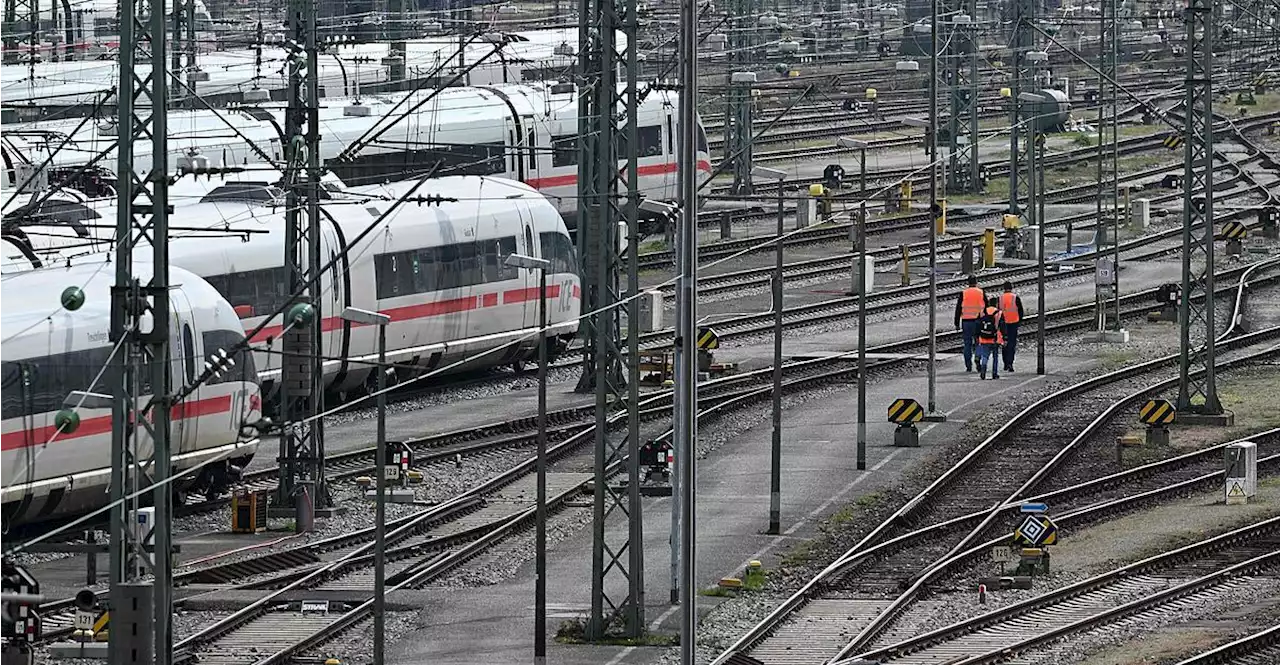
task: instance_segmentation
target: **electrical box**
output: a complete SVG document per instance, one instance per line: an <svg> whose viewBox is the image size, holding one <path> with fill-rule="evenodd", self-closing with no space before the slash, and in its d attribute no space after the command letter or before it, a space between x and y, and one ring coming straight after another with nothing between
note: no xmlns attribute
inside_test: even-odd
<svg viewBox="0 0 1280 665"><path fill-rule="evenodd" d="M1025 252L1030 260L1039 260L1039 235L1042 228L1038 225L1031 225L1023 228Z"/></svg>
<svg viewBox="0 0 1280 665"><path fill-rule="evenodd" d="M1229 505L1246 503L1257 493L1257 447L1255 443L1246 441L1229 445L1224 449L1225 463L1225 503Z"/></svg>
<svg viewBox="0 0 1280 665"><path fill-rule="evenodd" d="M797 195L796 224L797 229L805 228L817 222L817 200L807 191L802 191Z"/></svg>
<svg viewBox="0 0 1280 665"><path fill-rule="evenodd" d="M1130 214L1133 227L1139 229L1145 229L1149 227L1151 214L1151 203L1149 199L1143 198L1133 199L1130 205Z"/></svg>
<svg viewBox="0 0 1280 665"><path fill-rule="evenodd" d="M662 317L663 309L663 294L659 291L648 291L640 294L639 301L639 317L638 324L641 332L653 332L663 329Z"/></svg>
<svg viewBox="0 0 1280 665"><path fill-rule="evenodd" d="M231 503L232 522L231 529L233 533L258 533L267 530L267 506L268 498L266 492L254 492L240 491L233 495Z"/></svg>
<svg viewBox="0 0 1280 665"><path fill-rule="evenodd" d="M854 256L852 262L852 271L851 278L854 289L853 293L864 293L869 294L874 290L875 274L875 257L869 254L862 257L864 259L863 278L861 286L859 286L858 279L858 255Z"/></svg>

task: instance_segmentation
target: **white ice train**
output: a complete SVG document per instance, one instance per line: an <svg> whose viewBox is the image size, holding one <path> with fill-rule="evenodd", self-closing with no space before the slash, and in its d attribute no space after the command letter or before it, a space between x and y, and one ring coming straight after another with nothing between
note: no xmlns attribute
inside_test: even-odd
<svg viewBox="0 0 1280 665"><path fill-rule="evenodd" d="M552 353L559 351L576 332L581 295L574 247L562 218L547 199L526 184L498 178L467 176L428 180L416 193L457 199L436 205L403 204L392 210L392 203L414 183L360 187L323 204L321 261L335 264L321 279L320 320L327 387L340 395L377 379L368 364L376 359L376 329L344 322L338 315L348 306L387 313L392 319L387 330L388 361L397 365L400 379L443 368L451 371L517 364L535 355L539 280L535 271L505 267L504 260L513 253L548 259L547 294ZM170 262L203 277L231 303L249 333L288 301L284 256L284 209L232 201L183 207L180 217L184 226L214 227L223 219L238 219L230 228L260 233L174 239L169 244ZM254 337L259 375L265 385L279 378L281 317L276 316ZM363 234L386 212L386 218L368 234ZM88 257L82 262L100 262L102 257Z"/></svg>
<svg viewBox="0 0 1280 665"><path fill-rule="evenodd" d="M353 100L329 99L320 106L321 150L326 168L349 186L397 181L433 171L438 175L492 175L522 181L544 193L571 223L576 215L578 175L578 99L573 88L540 83L448 89L438 92L406 117L403 112L428 99L428 91L364 97L356 113ZM263 163L264 156L249 146L257 146L268 160L281 160L281 129L285 122L282 108L242 108L232 111L173 111L168 118L170 164L194 150L216 164ZM53 152L48 177L50 184L88 164L117 140L117 130L114 124L70 120L39 122L6 127L3 134L4 190L26 181L21 164L40 164ZM671 91L654 88L646 92L637 117L639 189L645 198L671 201L677 197L677 98ZM114 177L114 150L69 185L87 191ZM698 170L706 175L712 170L705 131L698 126ZM134 167L142 174L151 166L147 152L139 149Z"/></svg>
<svg viewBox="0 0 1280 665"><path fill-rule="evenodd" d="M111 409L79 408L79 427L62 433L54 421L73 391L111 393L104 379L94 380L112 355L113 345L108 339L113 268L100 264L32 271L4 277L0 289L3 298L2 391L3 426L1 491L5 523L38 521L83 512L105 505L110 472ZM243 353L233 369L208 382L172 409L172 441L175 470L187 469L213 459L184 488L204 491L223 484L248 462L256 450L256 440L241 434L244 426L261 418L261 393L251 354ZM171 385L190 385L203 370L205 358L221 349L230 351L245 335L233 307L205 281L186 270L172 268L170 293ZM71 312L59 306L61 292L72 285L84 289L83 307ZM136 264L136 274L143 279L150 277L150 265ZM145 436L141 442L142 458L149 458L151 443Z"/></svg>
<svg viewBox="0 0 1280 665"><path fill-rule="evenodd" d="M432 75L442 84L458 76L458 85L471 86L553 79L571 72L576 63L577 28L521 31L503 34L508 41L499 47L489 39L460 40L456 34L411 39L404 41L404 75L412 80ZM115 88L121 76L116 58L100 59L93 55L53 62L47 44L38 63L0 65L0 100L17 115L27 117L42 110L66 118L77 109L85 112ZM256 87L281 100L287 87L286 50L280 43L284 35L267 33L264 37L269 43L261 49L261 67L256 48L235 47L198 54L199 79L191 84L202 98L215 107L242 101L244 93ZM326 42L318 56L319 93L323 97L344 97L386 85L393 71L384 61L390 54L389 42L352 43ZM95 51L114 49L118 44L99 38ZM197 24L209 22L201 13L203 5L197 0ZM150 72L148 63L137 65L144 77ZM620 47L625 45L625 36L619 32ZM114 1L108 11L115 12ZM173 94L185 92L179 87Z"/></svg>
<svg viewBox="0 0 1280 665"><path fill-rule="evenodd" d="M53 192L39 191L4 197L3 219L0 223L0 273L6 274L62 264L69 257L99 253L107 250L116 231L117 209L113 182L100 183L101 196L94 198L77 189L65 188ZM169 205L176 210L208 201L245 201L266 204L283 202L283 191L273 184L281 181L283 175L278 171L256 167L245 172L225 174L216 179L180 178L169 187ZM179 214L171 220L170 236L207 235L212 232L209 228L184 224L185 217ZM329 173L322 177L322 195L342 190L345 186ZM218 220L217 227L224 228L240 220L229 214Z"/></svg>

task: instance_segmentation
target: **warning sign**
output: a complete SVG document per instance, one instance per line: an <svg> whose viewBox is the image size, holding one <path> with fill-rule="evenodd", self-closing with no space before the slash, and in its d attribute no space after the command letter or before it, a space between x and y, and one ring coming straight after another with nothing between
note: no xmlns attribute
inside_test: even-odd
<svg viewBox="0 0 1280 665"><path fill-rule="evenodd" d="M1229 478L1226 482L1226 501L1227 505L1243 504L1247 503L1248 499L1245 488L1246 480L1242 478Z"/></svg>

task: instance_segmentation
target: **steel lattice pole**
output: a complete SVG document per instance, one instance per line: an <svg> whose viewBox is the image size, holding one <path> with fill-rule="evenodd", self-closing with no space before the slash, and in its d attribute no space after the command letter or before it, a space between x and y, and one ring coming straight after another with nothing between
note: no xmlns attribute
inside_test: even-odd
<svg viewBox="0 0 1280 665"><path fill-rule="evenodd" d="M153 554L154 642L149 634L133 644L123 639L111 642L108 659L115 665L140 660L168 663L172 649L171 487L167 484L171 469L170 422L171 395L168 256L167 79L165 70L167 18L163 11L150 13L149 23L143 23L141 8L132 0L122 0L118 117L116 279L111 294L110 341L119 345L110 366L113 390L110 530L110 596L114 607L126 607L125 584L139 576L138 563L147 559L129 518L137 509L137 500L125 499L143 480L137 449L144 434L152 440L153 454L151 477L158 485L153 492L155 511ZM152 249L151 278L144 284L134 270L136 254L148 243ZM141 143L151 151L151 169L142 178L135 172L134 153ZM141 78L135 68L140 56L152 58L152 74ZM141 97L147 97L151 107L144 117L136 108ZM149 374L151 403L144 403L143 377ZM150 317L149 329L144 328L144 313Z"/></svg>
<svg viewBox="0 0 1280 665"><path fill-rule="evenodd" d="M1178 410L1213 415L1223 414L1223 409L1216 391L1215 346L1214 257L1213 127L1212 92L1214 9L1210 0L1190 0L1184 12L1187 44L1185 95L1184 219L1180 313L1180 358Z"/></svg>

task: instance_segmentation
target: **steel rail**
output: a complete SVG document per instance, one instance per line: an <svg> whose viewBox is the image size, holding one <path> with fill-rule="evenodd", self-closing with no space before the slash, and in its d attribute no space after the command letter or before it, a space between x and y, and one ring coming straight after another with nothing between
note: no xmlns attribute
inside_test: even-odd
<svg viewBox="0 0 1280 665"><path fill-rule="evenodd" d="M877 660L899 658L1018 617L1034 610L1043 609L1080 595L1112 584L1129 576L1167 567L1215 553L1243 541L1280 531L1280 516L1239 528L1134 562L1008 606L967 619L873 650L859 653L856 658L860 660ZM1083 512L1070 519L1083 519Z"/></svg>
<svg viewBox="0 0 1280 665"><path fill-rule="evenodd" d="M837 653L835 660L846 658L865 646L901 615L930 582L947 572L965 548L989 529L1003 510L997 505L968 534L964 536L944 555L913 577L911 585L874 618ZM1063 389L1028 406L979 445L974 451L983 451L1030 419L1051 410L1058 402L1115 381L1135 377L1167 366L1177 361L1180 354L1171 354L1086 380ZM1122 410L1148 395L1176 385L1179 378L1173 377L1145 387L1112 404L1090 422L1077 436L1004 500L1000 505L1012 503L1032 490L1047 478L1076 447L1089 439ZM1218 338L1218 344L1225 350L1238 347L1243 340L1266 339L1280 335L1280 325L1258 332L1271 334L1260 337L1248 335L1229 341L1235 330L1248 280L1253 269L1280 265L1280 258L1251 267L1241 278L1238 288L1232 323ZM1218 364L1222 370L1279 353L1280 349L1271 350Z"/></svg>
<svg viewBox="0 0 1280 665"><path fill-rule="evenodd" d="M726 649L711 665L723 665L733 653L743 650L756 643L775 628L788 616L808 602L821 584L842 574L889 545L906 540L904 536L879 542L888 531L908 521L913 514L934 496L939 494L980 457L998 440L1013 430L1020 421L1036 413L1034 403L996 431L882 522L847 551L807 582L760 622ZM1035 404L1047 404L1050 399L1060 399L1080 391L1084 385L1101 385L1106 377L1128 377L1134 375L1135 369L1156 363L1166 363L1178 357L1174 354L1159 359L1099 376L1060 390ZM1277 328L1267 329L1273 334L1277 334Z"/></svg>

